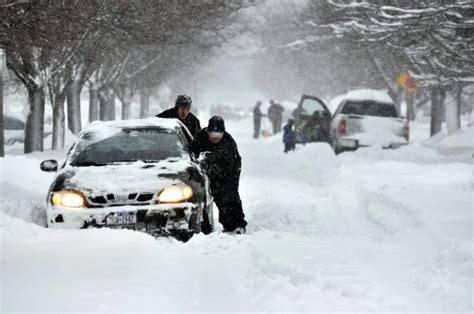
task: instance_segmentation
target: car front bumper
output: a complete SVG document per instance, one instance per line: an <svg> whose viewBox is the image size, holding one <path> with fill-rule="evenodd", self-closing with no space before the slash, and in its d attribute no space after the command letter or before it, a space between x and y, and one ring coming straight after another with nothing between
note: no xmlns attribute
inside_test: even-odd
<svg viewBox="0 0 474 314"><path fill-rule="evenodd" d="M199 228L202 218L202 208L199 204L189 203L181 203L177 204L164 204L140 206L118 206L99 208L84 208L72 209L49 205L47 209L48 228L67 229L102 228L104 227L118 229L130 229L145 232L156 236L179 235L191 234L199 232Z"/></svg>

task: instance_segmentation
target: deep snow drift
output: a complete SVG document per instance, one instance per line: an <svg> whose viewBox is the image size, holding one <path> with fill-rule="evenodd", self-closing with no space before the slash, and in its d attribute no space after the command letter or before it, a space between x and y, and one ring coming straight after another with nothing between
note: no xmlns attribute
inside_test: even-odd
<svg viewBox="0 0 474 314"><path fill-rule="evenodd" d="M237 141L243 158L243 170L240 190L249 226L245 236L231 236L216 232L208 236L197 235L186 244L164 238L157 239L142 233L123 230L50 230L44 228L44 199L53 175L39 171L39 161L49 158L62 158L64 152L47 152L1 159L1 201L0 224L1 248L1 312L17 311L312 311L472 311L473 246L472 197L473 190L472 161L472 127L452 137L421 142L393 151L372 148L335 156L326 144L313 144L298 148L295 153L284 155L280 136L257 140L251 139L251 120L227 124Z"/></svg>

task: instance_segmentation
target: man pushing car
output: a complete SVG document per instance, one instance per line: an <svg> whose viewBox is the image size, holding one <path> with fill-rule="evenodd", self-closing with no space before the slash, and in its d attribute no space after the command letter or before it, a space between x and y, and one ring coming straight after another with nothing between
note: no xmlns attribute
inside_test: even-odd
<svg viewBox="0 0 474 314"><path fill-rule="evenodd" d="M219 221L223 226L225 232L233 232L237 234L244 234L247 223L243 212L242 205L238 190L240 178L241 166L241 160L236 143L232 137L225 129L225 124L223 118L218 116L214 116L209 121L208 126L197 133L191 145L191 149L195 156L199 156L203 152L209 152L205 159L207 166L207 171L211 184L211 193L219 210Z"/></svg>

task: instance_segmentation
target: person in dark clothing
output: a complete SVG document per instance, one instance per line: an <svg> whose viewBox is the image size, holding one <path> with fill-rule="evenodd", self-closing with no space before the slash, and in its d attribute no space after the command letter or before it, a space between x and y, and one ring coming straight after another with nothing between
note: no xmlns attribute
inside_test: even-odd
<svg viewBox="0 0 474 314"><path fill-rule="evenodd" d="M190 97L185 95L179 95L176 100L175 107L164 111L157 115L155 117L164 118L175 118L180 120L188 129L193 137L201 130L199 119L195 115L190 112L191 108L192 101Z"/></svg>
<svg viewBox="0 0 474 314"><path fill-rule="evenodd" d="M240 234L245 233L246 222L242 207L242 203L238 192L241 168L241 158L238 151L237 144L229 133L225 131L225 127L224 120L218 116L214 116L209 121L207 128L202 129L196 136L191 145L191 150L197 157L203 152L209 152L205 159L205 167L210 180L211 193L219 210L219 221L223 226L225 232L234 232Z"/></svg>
<svg viewBox="0 0 474 314"><path fill-rule="evenodd" d="M277 103L276 103L272 100L270 100L270 106L268 109L268 116L272 123L273 129L273 134L277 134L277 133L281 132L282 118L282 114L284 110L283 106Z"/></svg>
<svg viewBox="0 0 474 314"><path fill-rule="evenodd" d="M288 119L288 123L284 126L283 131L283 133L284 153L286 153L289 151L295 150L296 144L296 133L293 129L294 124L294 120L292 119Z"/></svg>
<svg viewBox="0 0 474 314"><path fill-rule="evenodd" d="M260 109L261 105L262 105L261 101L257 101L257 102L253 110L254 131L253 138L258 139L260 134L261 124L261 119L263 115Z"/></svg>

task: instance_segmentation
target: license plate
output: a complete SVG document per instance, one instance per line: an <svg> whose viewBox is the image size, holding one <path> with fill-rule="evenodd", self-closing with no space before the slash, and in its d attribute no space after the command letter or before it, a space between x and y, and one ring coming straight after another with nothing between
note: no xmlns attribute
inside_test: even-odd
<svg viewBox="0 0 474 314"><path fill-rule="evenodd" d="M125 212L122 212L118 213L114 213L108 216L107 219L107 225L125 225L136 224L136 214L134 213Z"/></svg>
<svg viewBox="0 0 474 314"><path fill-rule="evenodd" d="M359 145L358 144L356 140L345 139L341 139L340 141L340 145L344 147L355 148Z"/></svg>

